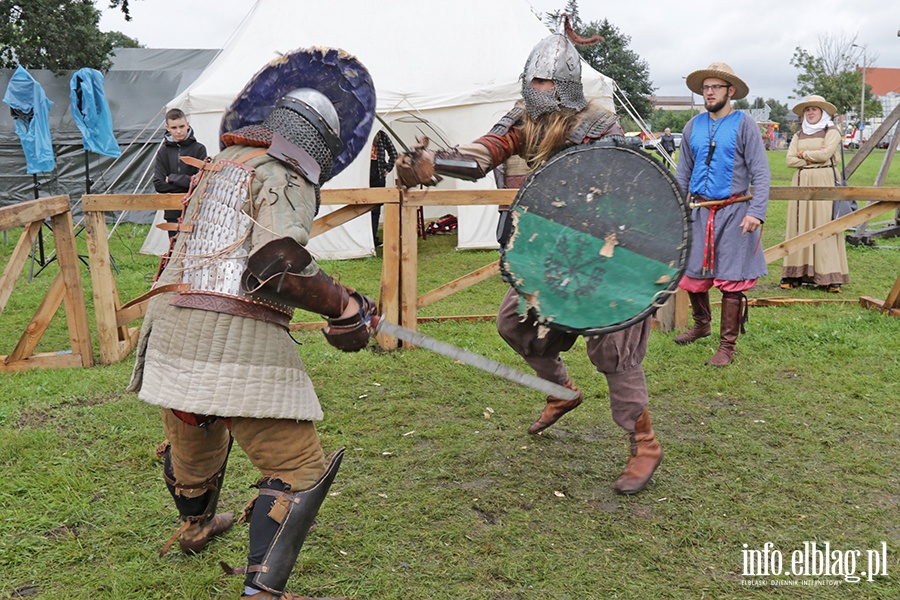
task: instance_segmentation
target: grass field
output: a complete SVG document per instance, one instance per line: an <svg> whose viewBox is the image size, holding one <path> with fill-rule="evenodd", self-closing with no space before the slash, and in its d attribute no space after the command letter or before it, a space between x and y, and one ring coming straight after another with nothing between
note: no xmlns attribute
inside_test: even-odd
<svg viewBox="0 0 900 600"><path fill-rule="evenodd" d="M539 437L524 433L544 403L540 394L422 350L341 354L316 333L294 334L327 415L318 428L326 450L347 447L344 463L297 563L288 589L298 594L375 599L713 599L777 597L887 599L900 597L900 489L898 436L900 419L900 320L848 303L753 309L734 364L718 370L703 365L718 343L711 338L683 348L672 343L673 334L653 333L645 364L655 430L667 455L648 489L634 497L616 496L611 486L627 459L627 438L610 419L606 384L591 368L580 340L566 357L572 377L586 393L586 403ZM242 564L247 546L247 526L236 527L196 557L156 554L179 524L153 451L162 434L157 410L126 393L132 358L118 364L82 370L33 371L0 376L0 598L79 599L237 598L242 578L225 576L216 563ZM848 247L851 281L839 298L852 301L863 295L884 299L900 272L900 249ZM454 251L455 235L420 240L420 288L423 292L496 259L495 251ZM499 338L491 321L424 323L422 332L524 370L526 364ZM157 261L137 253L147 229L124 224L111 239L123 301L146 290ZM53 266L29 283L24 275L0 319L0 354L10 353L58 268ZM506 288L498 277L426 308L423 315L492 314ZM784 570L829 543L831 575L746 576L745 557L769 549L767 565L781 555ZM252 496L256 472L238 448L230 461L221 508L239 510ZM381 260L377 257L323 265L366 293L377 294ZM772 202L764 233L766 247L783 241L785 202ZM69 345L61 312L37 351L61 350ZM781 296L779 262L751 293L751 297ZM883 154L874 154L850 182L871 185ZM788 184L783 151L770 153L775 185ZM878 574L853 581L877 557L887 557ZM836 296L806 287L790 295L834 300ZM900 166L893 164L887 185L900 188ZM0 263L10 255L17 232L10 232L11 244L0 246Z"/></svg>

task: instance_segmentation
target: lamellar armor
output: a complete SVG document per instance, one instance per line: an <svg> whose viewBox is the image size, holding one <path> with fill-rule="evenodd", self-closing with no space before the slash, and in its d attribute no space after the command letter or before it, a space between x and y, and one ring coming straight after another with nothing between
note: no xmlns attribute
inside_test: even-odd
<svg viewBox="0 0 900 600"><path fill-rule="evenodd" d="M193 213L190 217L191 228L181 254L182 283L190 287L171 300L173 305L242 315L287 326L294 310L285 304L252 298L241 289L241 281L251 249L251 234L256 208L251 191L254 169L243 162L266 153L261 149L251 149L236 160L217 160L204 167L204 177L197 192L199 198L193 205Z"/></svg>

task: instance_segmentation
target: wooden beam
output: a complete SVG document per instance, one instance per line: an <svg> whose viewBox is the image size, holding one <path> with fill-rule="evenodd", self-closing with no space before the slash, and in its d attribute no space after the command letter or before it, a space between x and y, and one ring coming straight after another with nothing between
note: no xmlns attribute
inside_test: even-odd
<svg viewBox="0 0 900 600"><path fill-rule="evenodd" d="M862 146L853 158L846 164L844 176L847 181L852 175L863 161L868 157L878 144L898 121L900 121L900 105L897 105L871 136Z"/></svg>
<svg viewBox="0 0 900 600"><path fill-rule="evenodd" d="M125 359L131 352L137 344L140 334L140 328L126 328L123 339L117 343L117 354L115 362L119 362Z"/></svg>
<svg viewBox="0 0 900 600"><path fill-rule="evenodd" d="M432 290L422 295L418 298L417 304L418 308L422 308L438 301L460 290L465 289L490 278L500 273L498 260L460 277L450 282Z"/></svg>
<svg viewBox="0 0 900 600"><path fill-rule="evenodd" d="M765 250L765 259L767 264L784 257L795 251L809 246L834 235L841 233L857 224L867 220L871 217L896 208L900 205L900 200L896 201L888 201L876 202L817 228L813 229Z"/></svg>
<svg viewBox="0 0 900 600"><path fill-rule="evenodd" d="M474 322L479 321L491 321L496 319L496 314L488 314L486 315L457 315L435 316L421 316L417 317L417 323L443 322L452 321ZM324 321L318 321L314 322L291 322L288 328L292 331L317 331L322 329L328 324ZM394 322L391 318L387 320Z"/></svg>
<svg viewBox="0 0 900 600"><path fill-rule="evenodd" d="M183 208L182 202L184 194L170 194L87 194L82 197L82 211L87 212L97 212L143 210L179 210Z"/></svg>
<svg viewBox="0 0 900 600"><path fill-rule="evenodd" d="M51 283L46 294L28 325L19 340L13 352L6 357L6 361L10 364L26 359L31 356L44 333L63 300L65 293L65 282L61 271Z"/></svg>
<svg viewBox="0 0 900 600"><path fill-rule="evenodd" d="M879 171L876 177L875 186L882 186L884 182L889 168L897 148L897 143L900 138L900 132L895 132L892 138ZM869 223L866 221L858 225L853 233L847 237L847 241L855 246L864 243L870 243L875 234L880 233L885 234L889 237L891 234L886 230L882 232L876 232L867 236Z"/></svg>
<svg viewBox="0 0 900 600"><path fill-rule="evenodd" d="M379 313L391 322L398 323L400 318L400 290L401 280L400 237L400 204L385 204L384 209L384 235L382 271L379 298ZM389 350L397 349L399 345L399 339L380 333L377 338L379 344L382 349Z"/></svg>
<svg viewBox="0 0 900 600"><path fill-rule="evenodd" d="M900 309L900 275L898 277L889 293L885 302L885 309L896 308Z"/></svg>
<svg viewBox="0 0 900 600"><path fill-rule="evenodd" d="M85 212L94 211L103 212L127 210L172 210L181 209L184 194L90 194L82 196L82 205ZM320 191L321 203L325 205L358 205L395 204L399 203L399 194L396 188L355 188L351 189L324 189Z"/></svg>
<svg viewBox="0 0 900 600"><path fill-rule="evenodd" d="M404 192L403 205L408 206L433 206L454 205L458 206L477 205L491 205L512 204L518 191L514 189L491 190L473 189L454 189L450 190L434 189L410 190Z"/></svg>
<svg viewBox="0 0 900 600"><path fill-rule="evenodd" d="M876 309L889 316L900 317L900 308L892 307L887 304L887 303L875 298L866 296L861 296L859 302L862 307L872 309Z"/></svg>
<svg viewBox="0 0 900 600"><path fill-rule="evenodd" d="M9 361L9 356L0 356L0 373L4 373L19 372L32 369L49 369L78 368L84 366L84 357L76 354L60 353L53 352L51 353L42 353L34 354L24 359L15 361Z"/></svg>
<svg viewBox="0 0 900 600"><path fill-rule="evenodd" d="M0 314L2 314L12 292L17 279L23 268L44 221L40 220L26 225L8 261L0 280Z"/></svg>
<svg viewBox="0 0 900 600"><path fill-rule="evenodd" d="M74 227L71 212L67 211L50 219L55 241L57 258L60 268L60 273L64 282L64 293L65 311L72 352L82 357L85 367L93 366L93 353L88 315L85 300L85 293L82 283L81 265L74 233Z"/></svg>
<svg viewBox="0 0 900 600"><path fill-rule="evenodd" d="M691 308L689 296L687 291L679 288L675 295L675 316L674 327L678 330L683 330L687 329L690 320L689 315Z"/></svg>
<svg viewBox="0 0 900 600"><path fill-rule="evenodd" d="M322 189L320 193L322 205L352 205L399 204L400 200L400 194L397 188L384 187L384 188L327 189Z"/></svg>
<svg viewBox="0 0 900 600"><path fill-rule="evenodd" d="M327 321L317 321L315 322L291 322L289 325L289 331L314 331L324 329L327 325Z"/></svg>
<svg viewBox="0 0 900 600"><path fill-rule="evenodd" d="M18 227L24 227L34 222L43 220L70 210L70 197L66 195L42 198L0 208L0 231L6 231Z"/></svg>
<svg viewBox="0 0 900 600"><path fill-rule="evenodd" d="M759 307L786 306L795 304L812 305L816 306L826 304L856 304L858 300L830 299L808 299L784 297L775 297L773 298L754 298L748 300L748 306Z"/></svg>
<svg viewBox="0 0 900 600"><path fill-rule="evenodd" d="M148 304L150 299L149 298L144 302L143 302L129 306L116 312L116 323L117 327L124 327L136 320L145 316Z"/></svg>
<svg viewBox="0 0 900 600"><path fill-rule="evenodd" d="M91 279L99 344L99 355L101 364L109 365L117 363L121 354L118 346L120 341L127 338L125 329L118 324L117 313L121 307L115 282L110 263L110 255L103 212L90 211L85 213L85 218Z"/></svg>
<svg viewBox="0 0 900 600"><path fill-rule="evenodd" d="M488 315L468 315L420 317L416 318L418 323L438 322L457 321L471 322L484 321L491 321L496 320L497 314L490 314Z"/></svg>
<svg viewBox="0 0 900 600"><path fill-rule="evenodd" d="M770 188L770 200L826 201L843 200L854 200L858 202L873 202L885 200L900 200L900 188L894 187L877 187L873 186L845 187L838 186L830 187L802 187L778 186Z"/></svg>
<svg viewBox="0 0 900 600"><path fill-rule="evenodd" d="M689 325L690 305L689 297L687 291L677 287L675 294L671 294L668 300L655 312L653 324L657 329L663 332L686 329Z"/></svg>
<svg viewBox="0 0 900 600"><path fill-rule="evenodd" d="M898 142L900 142L900 128L892 134L892 136L878 173L876 177L875 186L883 186L898 146Z"/></svg>
<svg viewBox="0 0 900 600"><path fill-rule="evenodd" d="M312 238L338 227L351 220L363 214L370 212L374 205L364 204L357 204L355 205L347 205L333 212L327 214L315 219L309 237Z"/></svg>
<svg viewBox="0 0 900 600"><path fill-rule="evenodd" d="M417 327L418 264L417 206L403 205L400 210L400 312L398 324L414 331Z"/></svg>

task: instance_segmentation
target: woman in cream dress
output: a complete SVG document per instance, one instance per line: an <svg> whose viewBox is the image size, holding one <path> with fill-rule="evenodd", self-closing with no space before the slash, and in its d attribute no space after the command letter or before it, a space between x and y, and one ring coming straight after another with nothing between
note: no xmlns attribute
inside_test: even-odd
<svg viewBox="0 0 900 600"><path fill-rule="evenodd" d="M819 95L811 95L791 109L802 119L801 129L793 137L788 150L786 160L787 166L796 169L791 182L795 186L834 186L839 176L838 166L841 141L840 132L831 119L837 108ZM806 283L824 287L829 292L838 293L849 280L845 243L841 232L789 255L783 261L781 287L788 290ZM832 221L832 202L796 201L788 201L786 240Z"/></svg>

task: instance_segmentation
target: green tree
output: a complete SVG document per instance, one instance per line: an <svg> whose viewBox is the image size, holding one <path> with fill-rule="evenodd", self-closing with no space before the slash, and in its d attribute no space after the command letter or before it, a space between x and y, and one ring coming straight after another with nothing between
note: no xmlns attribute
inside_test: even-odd
<svg viewBox="0 0 900 600"><path fill-rule="evenodd" d="M106 34L113 48L143 48L145 45L140 44L138 40L130 37L121 32L115 31L111 32L107 32Z"/></svg>
<svg viewBox="0 0 900 600"><path fill-rule="evenodd" d="M862 72L856 68L856 61L864 56L865 49L854 42L856 38L846 39L842 36L827 35L819 38L819 45L815 55L803 48L797 46L790 62L798 71L797 84L794 92L799 100L811 94L819 94L836 106L838 113L844 114L851 113L859 114L862 91ZM864 114L870 116L880 116L882 112L881 104L871 92L871 87L867 84L865 88L865 107Z"/></svg>
<svg viewBox="0 0 900 600"><path fill-rule="evenodd" d="M650 126L652 131L657 132L663 131L667 126L673 132L678 132L682 131L687 122L697 113L696 110L687 111L685 110L674 110L656 109L653 114L650 120Z"/></svg>
<svg viewBox="0 0 900 600"><path fill-rule="evenodd" d="M558 24L560 14L564 12L569 15L572 26L579 35L586 38L596 35L602 36L605 40L594 45L576 47L587 63L601 73L613 79L621 94L642 118L647 119L652 115L654 109L649 97L653 93L654 89L650 80L648 63L628 47L632 39L623 33L606 19L585 24L579 17L577 0L569 0L564 10L547 13L546 23L555 28ZM618 97L614 98L617 114L623 114L622 100Z"/></svg>
<svg viewBox="0 0 900 600"><path fill-rule="evenodd" d="M117 8L121 10L126 21L131 21L130 8L129 4L129 0L110 0L109 7L114 9Z"/></svg>
<svg viewBox="0 0 900 600"><path fill-rule="evenodd" d="M763 103L770 108L770 114L769 119L774 122L778 123L780 132L786 132L789 127L788 119L789 113L789 108L787 104L781 103L774 99L770 98Z"/></svg>
<svg viewBox="0 0 900 600"><path fill-rule="evenodd" d="M90 0L0 0L0 67L13 68L20 64L28 69L48 69L58 74L64 71L87 67L104 71L110 66L113 42L120 39L98 30L100 13Z"/></svg>

